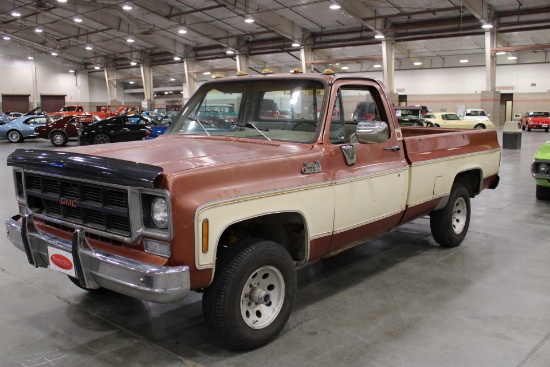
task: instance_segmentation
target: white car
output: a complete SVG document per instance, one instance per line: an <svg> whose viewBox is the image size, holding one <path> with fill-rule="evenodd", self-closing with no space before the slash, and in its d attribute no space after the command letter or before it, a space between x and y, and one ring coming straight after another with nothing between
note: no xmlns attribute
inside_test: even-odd
<svg viewBox="0 0 550 367"><path fill-rule="evenodd" d="M461 119L456 113L452 112L437 112L423 115L423 118L428 120L432 123L437 127L451 128L474 129L495 129L494 125L491 121L487 120L483 120L473 119L469 120L465 119Z"/></svg>
<svg viewBox="0 0 550 367"><path fill-rule="evenodd" d="M469 120L473 120L490 121L489 116L490 118L490 114L488 114L482 109L466 109L464 114L463 119Z"/></svg>

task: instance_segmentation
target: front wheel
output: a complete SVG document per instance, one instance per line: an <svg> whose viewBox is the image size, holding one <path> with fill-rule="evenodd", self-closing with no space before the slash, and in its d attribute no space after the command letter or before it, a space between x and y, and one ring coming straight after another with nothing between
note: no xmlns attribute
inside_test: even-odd
<svg viewBox="0 0 550 367"><path fill-rule="evenodd" d="M485 125L481 124L478 124L474 126L474 129L485 129Z"/></svg>
<svg viewBox="0 0 550 367"><path fill-rule="evenodd" d="M51 143L56 147L60 147L66 145L68 141L68 140L67 136L62 132L58 131L53 133L52 133L50 137Z"/></svg>
<svg viewBox="0 0 550 367"><path fill-rule="evenodd" d="M536 198L539 200L543 200L547 201L550 200L550 187L540 186L542 185L536 185Z"/></svg>
<svg viewBox="0 0 550 367"><path fill-rule="evenodd" d="M15 130L12 130L8 132L7 137L10 143L18 143L23 141L24 140L22 135L19 131Z"/></svg>
<svg viewBox="0 0 550 367"><path fill-rule="evenodd" d="M233 245L223 253L217 267L214 281L205 291L203 297L203 312L210 331L230 347L241 350L249 350L263 345L274 339L280 332L288 320L296 294L296 274L293 260L285 249L275 242L257 239L247 239Z"/></svg>
<svg viewBox="0 0 550 367"><path fill-rule="evenodd" d="M100 133L100 134L95 135L93 139L93 144L104 144L112 142L108 135Z"/></svg>
<svg viewBox="0 0 550 367"><path fill-rule="evenodd" d="M461 183L455 183L452 189L446 206L430 214L430 226L432 235L434 239L440 246L449 248L458 246L462 242L466 235L469 227L470 217L470 198L468 190Z"/></svg>

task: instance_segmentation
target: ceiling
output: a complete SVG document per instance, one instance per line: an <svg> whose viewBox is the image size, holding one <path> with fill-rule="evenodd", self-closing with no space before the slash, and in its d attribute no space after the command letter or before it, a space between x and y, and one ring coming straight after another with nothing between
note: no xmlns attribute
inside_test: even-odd
<svg viewBox="0 0 550 367"><path fill-rule="evenodd" d="M485 30L480 26L491 23L498 42L492 52L502 51L507 53L496 56L498 65L520 63L550 63L550 0L248 0L138 0L134 1L104 0L87 1L83 0L2 0L0 7L0 34L10 36L9 40L0 40L0 45L6 47L15 42L31 52L50 55L55 50L59 59L82 70L97 73L96 66L116 68L116 78L124 82L135 81L127 88L139 88L141 84L140 64L153 65L154 85L177 89L185 82L183 59L196 59L195 72L199 81L211 78L204 72L236 74L236 54L248 54L251 72L260 72L265 68L286 72L295 67L301 67L299 47L311 48L314 56L312 64L318 71L328 67L347 73L380 70L382 55L381 41L375 35L384 35L386 40L393 40L395 45L395 70L485 65ZM339 5L340 9L331 9L330 5ZM252 18L254 22L245 22L245 18ZM228 49L237 53L227 55ZM518 58L509 61L510 55Z"/></svg>

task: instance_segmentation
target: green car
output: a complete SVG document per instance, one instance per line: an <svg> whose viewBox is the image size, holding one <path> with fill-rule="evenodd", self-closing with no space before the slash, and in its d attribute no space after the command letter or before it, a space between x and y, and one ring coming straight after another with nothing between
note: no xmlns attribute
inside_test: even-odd
<svg viewBox="0 0 550 367"><path fill-rule="evenodd" d="M536 181L536 195L537 199L542 200L550 200L550 140L543 144L535 154L534 159L531 170L532 170L532 174Z"/></svg>

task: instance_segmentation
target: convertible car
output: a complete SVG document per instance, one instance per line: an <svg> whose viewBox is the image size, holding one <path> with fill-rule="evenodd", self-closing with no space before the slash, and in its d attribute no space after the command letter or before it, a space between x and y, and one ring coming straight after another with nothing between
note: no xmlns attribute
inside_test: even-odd
<svg viewBox="0 0 550 367"><path fill-rule="evenodd" d="M550 200L550 140L542 145L535 154L533 162L531 167L532 175L536 181L536 198L540 200Z"/></svg>
<svg viewBox="0 0 550 367"><path fill-rule="evenodd" d="M35 128L39 126L45 125L48 121L48 116L42 115L25 115L18 118L6 124L0 125L0 138L7 138L9 142L16 143L22 142L25 138L36 138Z"/></svg>
<svg viewBox="0 0 550 367"><path fill-rule="evenodd" d="M522 118L522 130L532 131L530 129L543 129L547 132L549 131L550 123L550 112L527 112Z"/></svg>
<svg viewBox="0 0 550 367"><path fill-rule="evenodd" d="M98 121L100 119L95 115L68 115L57 120L48 122L46 125L42 125L35 128L36 135L40 138L49 139L54 146L58 147L66 145L69 139L78 137L78 132L84 125Z"/></svg>
<svg viewBox="0 0 550 367"><path fill-rule="evenodd" d="M122 115L108 118L95 123L91 123L81 129L78 141L79 145L103 144L107 143L140 140L152 134L150 127L155 124L150 118L139 115Z"/></svg>
<svg viewBox="0 0 550 367"><path fill-rule="evenodd" d="M448 112L437 112L423 115L423 117L433 123L437 127L451 128L472 129L495 129L495 125L490 121L486 121L470 119L469 120L461 119L456 113Z"/></svg>

